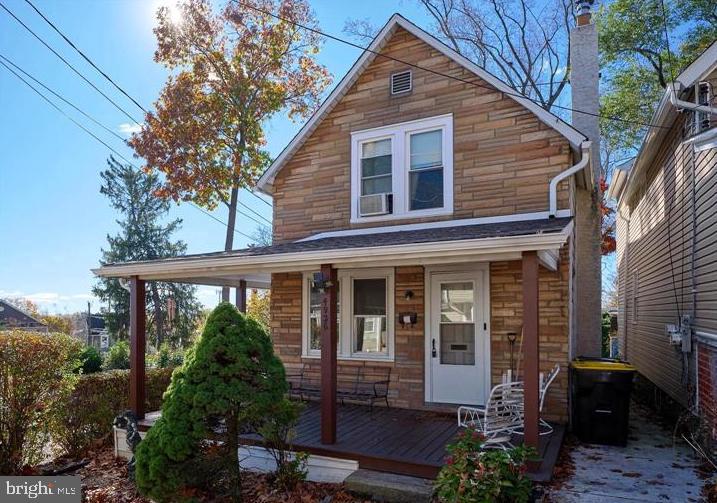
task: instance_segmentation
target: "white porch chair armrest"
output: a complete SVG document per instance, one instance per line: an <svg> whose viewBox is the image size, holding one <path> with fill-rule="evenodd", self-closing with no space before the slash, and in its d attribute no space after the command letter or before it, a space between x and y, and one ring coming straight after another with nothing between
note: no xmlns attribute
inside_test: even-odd
<svg viewBox="0 0 717 503"><path fill-rule="evenodd" d="M469 427L482 429L482 425L481 418L485 416L485 409L480 407L460 406L457 411L458 427Z"/></svg>

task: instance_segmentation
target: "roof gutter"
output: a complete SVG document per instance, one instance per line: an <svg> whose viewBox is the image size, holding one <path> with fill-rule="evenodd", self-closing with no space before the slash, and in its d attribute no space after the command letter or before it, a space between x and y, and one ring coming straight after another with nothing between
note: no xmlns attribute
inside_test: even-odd
<svg viewBox="0 0 717 503"><path fill-rule="evenodd" d="M398 245L294 252L269 255L201 257L107 265L91 270L96 275L102 277L123 277L148 275L171 272L175 274L180 272L193 273L200 271L219 273L223 271L242 272L269 272L281 266L297 267L328 263L349 262L365 265L374 263L379 259L405 259L420 260L429 257L439 257L474 256L487 253L496 253L532 250L548 250L560 248L572 231L572 221L560 231L534 234L424 243L415 243Z"/></svg>
<svg viewBox="0 0 717 503"><path fill-rule="evenodd" d="M592 143L591 141L585 141L581 143L582 156L580 161L551 179L549 187L549 218L555 218L558 210L557 207L557 187L560 182L569 177L579 172L589 165L590 157L590 151Z"/></svg>
<svg viewBox="0 0 717 503"><path fill-rule="evenodd" d="M680 84L669 85L669 98L671 103L679 110L684 110L684 109L696 111L717 115L717 108L685 101L681 100L677 97L677 89L674 88L679 86L679 90L682 91L682 85Z"/></svg>

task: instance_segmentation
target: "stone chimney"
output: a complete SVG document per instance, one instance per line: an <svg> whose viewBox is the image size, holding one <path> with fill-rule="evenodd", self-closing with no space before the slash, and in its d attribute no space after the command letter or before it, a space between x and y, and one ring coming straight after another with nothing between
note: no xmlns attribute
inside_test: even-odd
<svg viewBox="0 0 717 503"><path fill-rule="evenodd" d="M572 356L601 356L601 239L600 234L601 220L599 208L600 152L599 107L599 65L597 28L592 19L593 0L575 0L577 26L570 32L570 60L571 68L570 79L572 95L572 125L592 141L591 164L594 176L590 187L576 187L575 202L575 230L574 243L575 269L573 273L572 299L574 314L571 330Z"/></svg>

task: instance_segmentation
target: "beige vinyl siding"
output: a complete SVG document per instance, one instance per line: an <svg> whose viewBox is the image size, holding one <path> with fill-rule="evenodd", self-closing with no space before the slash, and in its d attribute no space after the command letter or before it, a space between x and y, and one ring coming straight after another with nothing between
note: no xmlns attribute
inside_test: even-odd
<svg viewBox="0 0 717 503"><path fill-rule="evenodd" d="M717 149L712 149L695 153L696 193L695 202L696 216L695 275L697 295L695 322L696 330L717 334Z"/></svg>
<svg viewBox="0 0 717 503"><path fill-rule="evenodd" d="M629 226L622 224L622 231L628 236L627 249L621 251L621 308L623 312L626 358L636 366L640 372L682 404L689 404L684 380L690 375L680 348L671 346L665 332L665 325L679 323L679 313L692 313L691 274L692 212L692 185L691 146L682 144L682 121L678 121L663 144L651 167L647 170L641 191L635 194L628 204L630 219Z"/></svg>

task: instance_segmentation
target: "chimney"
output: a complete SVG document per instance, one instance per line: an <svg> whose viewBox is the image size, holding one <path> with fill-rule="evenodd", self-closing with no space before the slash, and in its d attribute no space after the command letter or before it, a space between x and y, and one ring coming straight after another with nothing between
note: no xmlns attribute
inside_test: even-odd
<svg viewBox="0 0 717 503"><path fill-rule="evenodd" d="M595 0L575 0L575 5L577 17L577 24L570 33L570 55L571 73L570 78L572 93L572 125L588 137L592 142L591 158L595 177L595 183L599 183L599 155L600 151L599 122L597 115L599 111L599 72L598 39L596 26L592 21L592 8Z"/></svg>
<svg viewBox="0 0 717 503"><path fill-rule="evenodd" d="M590 162L594 176L592 183L588 187L576 186L574 202L575 213L574 220L575 226L573 247L574 261L573 266L572 299L573 317L571 325L571 356L601 357L601 257L600 238L601 218L599 208L600 151L599 108L599 68L597 28L592 19L594 0L574 0L578 24L570 32L570 78L572 94L572 125L591 141Z"/></svg>

